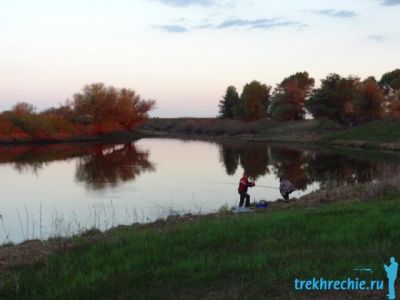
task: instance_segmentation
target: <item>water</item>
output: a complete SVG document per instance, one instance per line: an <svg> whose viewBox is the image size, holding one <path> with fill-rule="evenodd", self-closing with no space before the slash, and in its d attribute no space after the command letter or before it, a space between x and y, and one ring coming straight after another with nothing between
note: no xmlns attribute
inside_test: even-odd
<svg viewBox="0 0 400 300"><path fill-rule="evenodd" d="M343 153L333 151L272 146L264 143L187 141L175 139L143 139L135 142L124 144L68 144L33 146L0 147L0 215L0 244L9 241L18 242L27 239L70 235L92 227L104 230L115 225L148 222L171 214L196 213L205 213L218 210L222 205L235 206L238 202L237 184L244 170L260 185L269 186L273 188L250 188L251 199L273 201L279 198L279 176L287 177L298 189L292 196L299 197L320 188L374 181L392 177L397 174L400 163L400 156L395 154L381 154L354 151Z"/></svg>

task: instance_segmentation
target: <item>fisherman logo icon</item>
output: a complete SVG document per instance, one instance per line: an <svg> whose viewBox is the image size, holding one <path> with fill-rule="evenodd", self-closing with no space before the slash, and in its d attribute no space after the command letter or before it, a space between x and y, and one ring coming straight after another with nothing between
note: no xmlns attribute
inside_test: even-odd
<svg viewBox="0 0 400 300"><path fill-rule="evenodd" d="M394 257L391 257L390 260L390 265L388 265L384 264L384 268L386 272L388 281L388 299L395 299L395 286L394 288L395 281L397 277L398 267L398 263L396 262Z"/></svg>

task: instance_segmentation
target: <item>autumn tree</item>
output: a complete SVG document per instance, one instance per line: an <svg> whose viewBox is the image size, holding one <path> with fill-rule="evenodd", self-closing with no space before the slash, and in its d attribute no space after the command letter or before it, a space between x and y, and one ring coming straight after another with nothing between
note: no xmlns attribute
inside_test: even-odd
<svg viewBox="0 0 400 300"><path fill-rule="evenodd" d="M360 83L358 89L358 94L353 103L354 108L355 120L357 123L362 122L366 122L379 119L383 116L383 105L385 98L383 94L382 90L377 82L374 77L369 77Z"/></svg>
<svg viewBox="0 0 400 300"><path fill-rule="evenodd" d="M25 115L34 113L36 109L33 105L25 102L19 102L12 107L12 112L16 113L18 115Z"/></svg>
<svg viewBox="0 0 400 300"><path fill-rule="evenodd" d="M268 86L257 81L252 81L244 86L240 99L240 101L238 113L239 117L248 121L258 120L266 116L269 105L270 97L270 93L271 87Z"/></svg>
<svg viewBox="0 0 400 300"><path fill-rule="evenodd" d="M313 91L309 99L306 103L306 106L315 119L325 118L340 122L340 123L348 125L352 124L355 120L355 115L353 103L357 96L358 90L357 90L360 80L356 77L350 77L344 78L337 74L331 74L321 81L321 87Z"/></svg>
<svg viewBox="0 0 400 300"><path fill-rule="evenodd" d="M88 120L96 125L110 123L115 123L120 125L129 130L130 129L146 120L148 116L148 112L155 106L155 101L151 100L144 100L137 94L133 90L124 88L122 89L118 89L111 86L107 87L102 83L93 83L84 87L81 93L78 93L73 96L72 107L74 115L79 119L84 120Z"/></svg>
<svg viewBox="0 0 400 300"><path fill-rule="evenodd" d="M303 120L305 115L304 103L310 94L315 82L313 78L310 78L308 72L299 72L286 78L280 83L276 87L272 96L270 111L273 118L280 120Z"/></svg>
<svg viewBox="0 0 400 300"><path fill-rule="evenodd" d="M64 120L69 120L72 118L73 120L73 115L74 113L72 108L73 106L70 100L67 99L63 105L59 105L59 107L52 107L47 109L40 113L43 115L52 116L56 116L66 119Z"/></svg>
<svg viewBox="0 0 400 300"><path fill-rule="evenodd" d="M233 86L229 86L226 91L225 95L223 97L220 101L219 108L219 116L222 118L230 118L232 119L237 117L239 101L240 101L239 95L235 87Z"/></svg>

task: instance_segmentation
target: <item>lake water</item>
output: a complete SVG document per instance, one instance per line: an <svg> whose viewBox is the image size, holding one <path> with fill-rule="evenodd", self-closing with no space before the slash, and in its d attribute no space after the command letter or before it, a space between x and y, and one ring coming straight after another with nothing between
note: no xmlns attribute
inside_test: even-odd
<svg viewBox="0 0 400 300"><path fill-rule="evenodd" d="M291 195L298 197L321 188L378 180L396 175L400 165L400 156L396 154L379 154L363 151L339 152L327 149L288 148L288 146L273 146L268 144L231 141L217 142L148 138L125 144L75 144L7 146L0 147L0 215L0 244L9 241L19 242L25 239L44 238L61 235L66 236L93 227L104 230L116 225L150 221L173 214L214 212L224 205L229 207L237 205L239 198L237 191L238 182L244 171L256 180L256 184L269 187L255 187L249 190L252 200L276 200L280 197L278 188L280 175L286 177L299 189Z"/></svg>

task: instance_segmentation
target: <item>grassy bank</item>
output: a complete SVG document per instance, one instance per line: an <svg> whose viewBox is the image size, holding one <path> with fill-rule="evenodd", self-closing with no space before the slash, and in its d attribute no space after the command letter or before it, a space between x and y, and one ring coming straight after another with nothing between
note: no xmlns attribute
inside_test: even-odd
<svg viewBox="0 0 400 300"><path fill-rule="evenodd" d="M264 120L252 122L246 122L237 120L210 118L151 118L139 128L146 132L167 135L179 135L194 136L192 135L201 136L219 136L224 135L233 136L245 134L257 134L260 130L268 121Z"/></svg>
<svg viewBox="0 0 400 300"><path fill-rule="evenodd" d="M154 118L149 120L139 129L150 134L154 134L162 136L192 136L221 137L243 136L247 138L253 138L268 141L288 142L293 141L316 141L328 134L337 132L342 130L342 126L334 122L326 120L310 120L298 121L278 122L266 119L252 122L246 122L237 120L208 118Z"/></svg>
<svg viewBox="0 0 400 300"><path fill-rule="evenodd" d="M330 134L325 136L320 142L346 146L352 146L368 148L374 148L390 150L400 150L400 120L387 120L377 121L357 126L343 131Z"/></svg>
<svg viewBox="0 0 400 300"><path fill-rule="evenodd" d="M310 120L296 121L278 122L271 120L261 120L252 122L248 122L236 120L209 118L178 118L174 119L168 118L153 118L138 128L145 133L152 135L178 137L182 136L189 137L243 137L249 139L272 142L294 142L299 143L318 142L324 137L328 135L340 132L344 129L342 126L332 121L326 120Z"/></svg>
<svg viewBox="0 0 400 300"><path fill-rule="evenodd" d="M329 145L336 145L340 146L389 150L400 150L400 120L394 119L381 120L346 128L335 122L328 120L311 120L278 122L270 120L262 120L254 122L246 122L234 120L206 119L187 118L169 119L156 118L150 120L140 128L146 134L153 134L157 136L183 137L240 137L253 140L284 143L299 143Z"/></svg>
<svg viewBox="0 0 400 300"><path fill-rule="evenodd" d="M18 134L7 129L7 134L1 132L4 124L0 124L0 144L51 142L101 141L111 141L121 139L130 139L144 137L209 138L232 137L266 142L315 144L390 150L400 150L400 120L381 120L344 129L340 124L327 120L311 120L278 122L270 120L261 120L254 122L246 122L235 120L224 120L213 118L153 118L140 126L138 131L130 131L122 130L108 131L90 132L83 130L73 133L65 134L54 129L52 134L43 134L35 137L25 134Z"/></svg>
<svg viewBox="0 0 400 300"><path fill-rule="evenodd" d="M337 299L354 299L363 295L373 295L383 298L387 291L360 293L354 292L295 292L293 286L294 278L322 277L336 279L351 277L385 279L381 262L375 251L379 252L386 261L391 256L399 257L400 237L400 195L396 194L374 201L340 203L303 208L282 210L244 215L209 216L198 218L172 219L144 226L132 226L116 228L100 238L78 240L74 250L60 250L45 261L31 266L15 266L2 273L1 297L8 299L16 297L20 299L222 299ZM354 268L373 268L373 273L357 273Z"/></svg>

